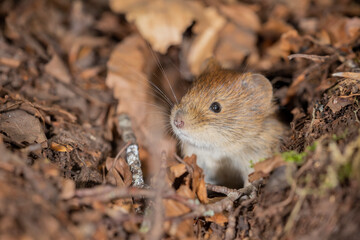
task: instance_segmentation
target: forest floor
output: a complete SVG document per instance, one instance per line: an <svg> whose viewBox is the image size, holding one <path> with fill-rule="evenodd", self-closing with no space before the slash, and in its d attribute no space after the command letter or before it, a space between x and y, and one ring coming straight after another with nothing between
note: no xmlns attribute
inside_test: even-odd
<svg viewBox="0 0 360 240"><path fill-rule="evenodd" d="M246 1L118 0L103 1L37 0L3 0L0 6L0 239L360 239L360 231L360 33L360 5L359 1ZM249 178L257 188L236 190L205 184L202 170L197 166L195 157L179 158L176 141L173 136L162 132L172 103L181 98L201 70L201 63L212 55L226 68L262 73L272 82L279 116L290 129L281 152L254 165L254 172ZM141 188L132 187L132 173L126 160L125 152L130 143L125 141L118 117L125 112L132 122L132 130L136 136L147 187ZM207 189L219 193L209 195Z"/></svg>

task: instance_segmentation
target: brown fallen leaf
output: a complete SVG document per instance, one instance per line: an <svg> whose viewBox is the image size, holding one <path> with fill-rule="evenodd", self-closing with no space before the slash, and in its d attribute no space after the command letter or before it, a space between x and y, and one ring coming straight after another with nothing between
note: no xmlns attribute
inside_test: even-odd
<svg viewBox="0 0 360 240"><path fill-rule="evenodd" d="M194 27L194 31L197 35L192 43L186 58L191 71L195 75L200 75L201 67L205 60L212 56L214 51L215 45L218 41L219 33L226 23L225 18L219 14L215 8L209 7L204 10L202 15L198 23Z"/></svg>
<svg viewBox="0 0 360 240"><path fill-rule="evenodd" d="M193 155L190 157L185 157L184 160L187 163L193 168L192 179L191 185L194 192L202 203L208 203L207 192L204 177L203 171L196 163L196 157L197 156Z"/></svg>
<svg viewBox="0 0 360 240"><path fill-rule="evenodd" d="M122 158L118 158L115 162L114 158L107 157L105 165L108 172L106 176L106 181L116 186L121 187L128 187L131 185L132 181L132 175L130 171L129 166L126 161Z"/></svg>
<svg viewBox="0 0 360 240"><path fill-rule="evenodd" d="M150 43L153 49L162 53L166 53L169 46L181 44L182 38L182 34L196 19L202 7L199 3L191 1L170 0L136 1L113 0L109 2L112 10L118 13L125 13L126 17L129 22L134 22L142 36Z"/></svg>
<svg viewBox="0 0 360 240"><path fill-rule="evenodd" d="M222 213L215 213L213 216L209 217L205 217L205 220L209 222L213 222L223 227L226 225L224 224L228 222L228 217L226 216Z"/></svg>
<svg viewBox="0 0 360 240"><path fill-rule="evenodd" d="M221 30L219 39L215 49L214 54L216 58L221 64L224 68L234 68L237 66L239 66L246 56L249 56L249 64L252 64L258 57L257 51L256 47L257 37L256 33L252 30L239 28L238 26L231 22L228 22L222 30Z"/></svg>
<svg viewBox="0 0 360 240"><path fill-rule="evenodd" d="M181 164L183 163L172 166L168 168L168 175L169 177L172 181L184 174L187 170L185 164Z"/></svg>
<svg viewBox="0 0 360 240"><path fill-rule="evenodd" d="M220 5L219 10L222 14L231 19L231 21L244 30L259 31L261 26L260 20L259 18L253 9L249 6L237 2L236 4Z"/></svg>
<svg viewBox="0 0 360 240"><path fill-rule="evenodd" d="M165 231L169 232L171 236L176 236L178 239L181 238L192 236L194 235L192 224L193 220L191 219L187 219L182 221L178 224L174 226L172 222L167 221L164 223L164 227ZM177 217L185 214L189 212L190 210L189 208L175 200L165 199L163 202L165 209L165 215L168 217ZM189 187L188 185L183 185L177 190L177 194L178 194L184 197L189 197L187 198L193 199L195 196L193 192Z"/></svg>
<svg viewBox="0 0 360 240"><path fill-rule="evenodd" d="M252 182L259 179L267 176L275 169L281 166L286 165L286 162L282 159L281 155L277 155L273 157L257 163L254 166L254 172L249 175L249 181Z"/></svg>
<svg viewBox="0 0 360 240"><path fill-rule="evenodd" d="M62 82L69 84L71 81L71 77L67 68L64 63L57 54L54 54L51 60L45 66L45 72L47 72L49 74Z"/></svg>
<svg viewBox="0 0 360 240"><path fill-rule="evenodd" d="M269 19L263 26L261 30L262 34L268 36L272 36L270 37L277 38L281 36L281 35L294 29L291 25L286 23L285 21L278 19Z"/></svg>
<svg viewBox="0 0 360 240"><path fill-rule="evenodd" d="M329 99L329 100L326 106L327 107L329 107L333 113L337 113L339 111L343 108L349 105L354 103L354 99L352 98L344 98L333 96Z"/></svg>
<svg viewBox="0 0 360 240"><path fill-rule="evenodd" d="M288 61L288 55L292 52L299 52L299 50L303 44L304 40L302 36L301 38L296 30L291 30L287 32L286 32L281 35L280 39L271 46L267 48L265 52L266 52L265 56L263 56L257 64L258 67L265 70L265 69L269 70L273 66L275 62L278 62L281 58L285 60L286 61Z"/></svg>
<svg viewBox="0 0 360 240"><path fill-rule="evenodd" d="M327 32L329 35L331 40L331 44L335 47L340 47L360 37L359 31L360 27L360 18L356 17L352 18L340 17L337 15L329 15L321 20L321 24L320 28Z"/></svg>
<svg viewBox="0 0 360 240"><path fill-rule="evenodd" d="M22 110L13 110L0 114L0 131L6 134L7 138L16 143L21 144L26 144L43 143L47 141L43 128L42 124L40 123L39 119L28 113Z"/></svg>

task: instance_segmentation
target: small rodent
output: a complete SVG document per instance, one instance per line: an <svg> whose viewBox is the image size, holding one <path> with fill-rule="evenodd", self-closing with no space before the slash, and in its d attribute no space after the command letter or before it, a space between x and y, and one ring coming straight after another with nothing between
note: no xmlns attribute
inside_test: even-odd
<svg viewBox="0 0 360 240"><path fill-rule="evenodd" d="M248 184L248 176L253 170L250 166L261 159L269 157L278 150L284 131L284 127L274 116L275 108L273 102L273 91L272 86L268 79L261 75L249 73L241 74L231 70L223 69L214 59L210 59L207 67L194 83L179 103L172 108L170 119L172 128L182 145L182 153L186 156L197 155L197 164L204 170L205 182L233 188L239 188Z"/></svg>

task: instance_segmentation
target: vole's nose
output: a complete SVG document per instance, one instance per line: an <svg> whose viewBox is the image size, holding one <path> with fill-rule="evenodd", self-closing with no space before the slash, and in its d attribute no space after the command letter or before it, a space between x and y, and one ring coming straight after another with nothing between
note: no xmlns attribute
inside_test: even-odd
<svg viewBox="0 0 360 240"><path fill-rule="evenodd" d="M182 128L184 127L183 112L179 110L179 111L176 112L174 119L174 125L178 128Z"/></svg>

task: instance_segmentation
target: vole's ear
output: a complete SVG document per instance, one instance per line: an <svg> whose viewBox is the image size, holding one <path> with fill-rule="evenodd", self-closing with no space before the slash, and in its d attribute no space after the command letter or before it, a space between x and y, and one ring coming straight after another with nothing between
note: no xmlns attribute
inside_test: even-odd
<svg viewBox="0 0 360 240"><path fill-rule="evenodd" d="M273 89L271 84L269 80L264 76L260 74L252 74L248 73L250 74L244 74L243 76L244 78L242 82L243 87L255 98L254 101L255 101L265 109L269 107L271 107L272 103L273 95Z"/></svg>
<svg viewBox="0 0 360 240"><path fill-rule="evenodd" d="M216 57L211 57L207 59L202 63L200 70L202 70L199 72L203 73L216 70L220 70L222 68L220 64L215 58Z"/></svg>

